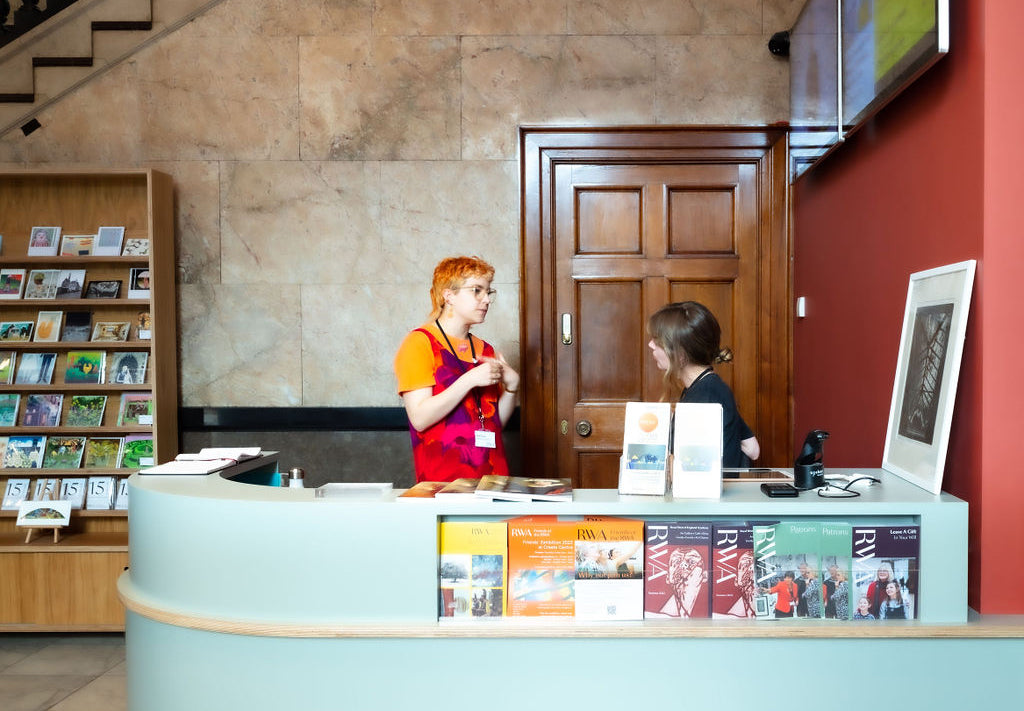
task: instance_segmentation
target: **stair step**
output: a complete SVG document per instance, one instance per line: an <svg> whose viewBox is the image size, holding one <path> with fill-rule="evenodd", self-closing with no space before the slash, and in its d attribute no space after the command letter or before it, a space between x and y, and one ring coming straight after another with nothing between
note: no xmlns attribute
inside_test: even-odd
<svg viewBox="0 0 1024 711"><path fill-rule="evenodd" d="M35 99L34 93L0 93L0 103L34 103Z"/></svg>
<svg viewBox="0 0 1024 711"><path fill-rule="evenodd" d="M33 67L91 67L93 64L93 57L33 57L32 61Z"/></svg>
<svg viewBox="0 0 1024 711"><path fill-rule="evenodd" d="M153 25L152 21L94 21L91 28L95 31L148 31L152 30Z"/></svg>

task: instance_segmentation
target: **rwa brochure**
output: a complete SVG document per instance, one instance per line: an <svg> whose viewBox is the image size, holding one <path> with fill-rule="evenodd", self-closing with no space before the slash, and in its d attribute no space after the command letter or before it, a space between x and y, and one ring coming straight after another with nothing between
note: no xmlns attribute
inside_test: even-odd
<svg viewBox="0 0 1024 711"><path fill-rule="evenodd" d="M667 487L667 473L672 407L671 403L627 402L625 412L623 451L620 466L618 491L622 494L664 495Z"/></svg>
<svg viewBox="0 0 1024 711"><path fill-rule="evenodd" d="M644 618L710 618L710 565L712 525L710 521L647 521L646 526L646 582L644 590Z"/></svg>
<svg viewBox="0 0 1024 711"><path fill-rule="evenodd" d="M439 618L471 619L503 617L505 613L505 588L507 549L507 524L503 522L461 521L441 521L439 536Z"/></svg>

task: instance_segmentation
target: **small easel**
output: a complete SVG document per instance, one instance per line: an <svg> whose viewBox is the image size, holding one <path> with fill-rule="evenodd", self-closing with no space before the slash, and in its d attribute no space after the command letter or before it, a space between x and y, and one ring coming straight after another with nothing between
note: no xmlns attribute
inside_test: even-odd
<svg viewBox="0 0 1024 711"><path fill-rule="evenodd" d="M61 526L48 525L45 521L38 523L22 523L21 525L27 528L25 543L27 544L34 540L40 530L50 528L53 533L53 543L59 543L61 536ZM47 490L44 484L43 491L39 501L56 501L61 484L61 479L56 479L52 490Z"/></svg>

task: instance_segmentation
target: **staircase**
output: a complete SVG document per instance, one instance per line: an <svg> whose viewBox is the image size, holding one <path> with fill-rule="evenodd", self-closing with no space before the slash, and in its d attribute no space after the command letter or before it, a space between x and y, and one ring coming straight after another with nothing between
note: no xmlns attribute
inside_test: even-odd
<svg viewBox="0 0 1024 711"><path fill-rule="evenodd" d="M27 136L39 124L33 119L37 113L57 102L95 77L116 66L143 48L176 30L224 0L78 0L67 8L16 40L0 48L0 137L20 128Z"/></svg>

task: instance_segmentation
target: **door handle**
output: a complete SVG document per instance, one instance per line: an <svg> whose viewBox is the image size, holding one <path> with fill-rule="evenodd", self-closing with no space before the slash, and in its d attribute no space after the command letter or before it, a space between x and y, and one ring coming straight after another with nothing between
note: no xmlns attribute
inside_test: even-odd
<svg viewBox="0 0 1024 711"><path fill-rule="evenodd" d="M589 437L593 430L592 422L586 420L582 420L576 423L576 431L579 436L584 437Z"/></svg>
<svg viewBox="0 0 1024 711"><path fill-rule="evenodd" d="M573 341L572 334L571 314L567 313L563 313L562 316L561 340L563 345L571 345Z"/></svg>

